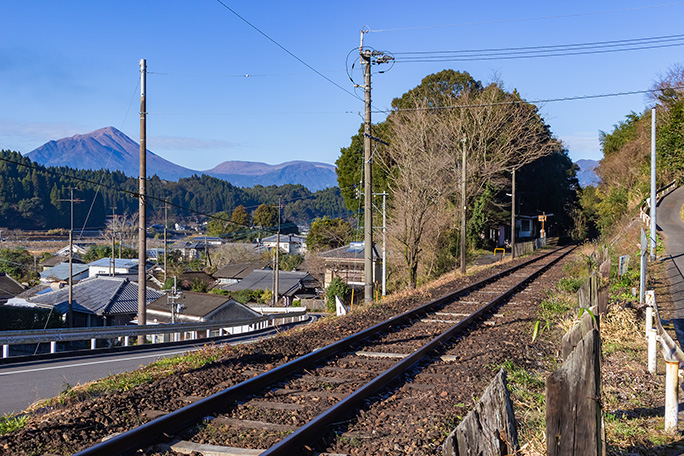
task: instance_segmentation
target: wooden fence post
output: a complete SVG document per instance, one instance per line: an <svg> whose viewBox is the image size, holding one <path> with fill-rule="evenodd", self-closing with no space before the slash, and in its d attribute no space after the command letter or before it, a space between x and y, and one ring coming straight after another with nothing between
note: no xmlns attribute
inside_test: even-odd
<svg viewBox="0 0 684 456"><path fill-rule="evenodd" d="M506 380L506 372L502 368L492 381L475 407L446 439L443 448L443 456L490 455L516 454L519 449L516 424Z"/></svg>
<svg viewBox="0 0 684 456"><path fill-rule="evenodd" d="M548 376L546 384L546 420L547 456L569 456L573 455L594 456L603 456L605 443L601 402L600 369L601 343L598 331L593 329L585 335L565 361L563 366Z"/></svg>

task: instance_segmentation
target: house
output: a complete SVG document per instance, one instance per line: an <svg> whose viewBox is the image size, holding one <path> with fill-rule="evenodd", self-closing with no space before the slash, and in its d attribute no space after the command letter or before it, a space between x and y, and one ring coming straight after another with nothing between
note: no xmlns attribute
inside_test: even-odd
<svg viewBox="0 0 684 456"><path fill-rule="evenodd" d="M68 263L69 261L68 250L66 255L59 255L53 256L42 261L41 264L44 270L51 268L61 263ZM83 264L80 254L75 253L72 257L72 264Z"/></svg>
<svg viewBox="0 0 684 456"><path fill-rule="evenodd" d="M216 271L213 275L218 281L218 286L235 284L240 282L254 270L270 270L269 263L230 263Z"/></svg>
<svg viewBox="0 0 684 456"><path fill-rule="evenodd" d="M177 287L184 289L190 289L194 282L198 281L207 286L207 291L215 287L217 283L216 279L213 276L202 271L186 271L181 274L177 279Z"/></svg>
<svg viewBox="0 0 684 456"><path fill-rule="evenodd" d="M72 287L72 303L74 314L74 327L108 326L129 324L137 315L138 299L138 284L127 279L115 277L91 277L81 281ZM69 290L67 286L56 290L45 288L32 296L23 299L23 303L13 300L8 302L8 305L19 305L52 309L60 314L67 315L69 308ZM164 295L160 292L147 287L145 300L149 303Z"/></svg>
<svg viewBox="0 0 684 456"><path fill-rule="evenodd" d="M183 291L176 301L179 312L172 312L172 302L167 295L161 296L147 306L147 323L171 323L172 319L179 323L216 322L228 322L249 319L261 316L261 314L238 302L226 296L221 295L188 291Z"/></svg>
<svg viewBox="0 0 684 456"><path fill-rule="evenodd" d="M210 255L212 250L219 245L208 241L205 242L203 238L197 238L189 241L187 240L177 242L171 245L168 249L179 251L183 259L187 261L198 259L205 253Z"/></svg>
<svg viewBox="0 0 684 456"><path fill-rule="evenodd" d="M294 299L307 299L315 297L319 294L317 288L321 283L307 272L293 271L279 271L278 277L279 281L278 285L279 295L283 299L286 306L291 305ZM220 287L219 288L229 291L254 290L273 290L274 271L266 270L254 270L241 281L239 283Z"/></svg>
<svg viewBox="0 0 684 456"><path fill-rule="evenodd" d="M134 274L138 272L138 259L132 259L112 258L106 257L87 264L89 271L89 276L94 277L98 275L103 275L120 274ZM146 268L146 272L154 265L148 261Z"/></svg>
<svg viewBox="0 0 684 456"><path fill-rule="evenodd" d="M40 273L40 277L41 282L68 282L69 278L69 262L64 262L45 270ZM88 266L80 263L72 263L71 269L72 275L72 282L77 282L89 277L89 270Z"/></svg>
<svg viewBox="0 0 684 456"><path fill-rule="evenodd" d="M13 298L26 290L24 286L10 276L5 273L0 273L0 304L6 303L9 299Z"/></svg>
<svg viewBox="0 0 684 456"><path fill-rule="evenodd" d="M538 215L533 216L525 215L517 215L515 220L516 224L516 241L530 240L530 239L538 237L541 227L541 223ZM505 225L500 225L498 228L497 242L498 246L502 246L510 244L510 224ZM547 226L547 234L548 236L549 227Z"/></svg>
<svg viewBox="0 0 684 456"><path fill-rule="evenodd" d="M287 254L302 254L306 253L306 238L307 237L293 234L281 234L278 242L278 235L270 236L262 239L262 244L270 250L275 249L278 243L281 251Z"/></svg>
<svg viewBox="0 0 684 456"><path fill-rule="evenodd" d="M365 283L364 267L365 265L365 242L353 242L348 245L324 252L320 253L319 257L323 259L325 264L324 286L326 289L333 279L333 278L338 277L349 286L355 288L362 288ZM379 282L382 277L382 265L381 258L377 250L377 245L374 244L372 249L373 277L373 282Z"/></svg>
<svg viewBox="0 0 684 456"><path fill-rule="evenodd" d="M87 247L84 245L72 244L72 250L73 254L84 255L87 253ZM55 251L55 256L69 257L69 245L66 246L56 252Z"/></svg>

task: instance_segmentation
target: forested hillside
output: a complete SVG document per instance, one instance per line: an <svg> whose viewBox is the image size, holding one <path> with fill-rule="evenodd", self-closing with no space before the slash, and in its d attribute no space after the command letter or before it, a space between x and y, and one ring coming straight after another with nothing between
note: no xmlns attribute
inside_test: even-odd
<svg viewBox="0 0 684 456"><path fill-rule="evenodd" d="M120 172L76 170L65 167L45 167L35 163L17 152L1 150L0 158L0 226L12 229L37 229L68 228L70 224L69 203L64 201L70 197L70 188L74 187L74 197L83 201L75 205L74 226L81 227L87 219L87 227L102 228L114 208L116 214L137 214L138 202L136 195L138 184L137 179L128 177ZM164 201L168 201L168 216L171 221L203 220L205 215L224 211L230 213L240 204L252 212L261 204L276 205L281 198L284 217L296 223L309 223L318 216L343 217L349 215L338 189L330 188L313 193L301 185L292 185L245 188L236 187L223 180L204 175L196 175L176 182L161 180L156 175L148 180L148 218L151 223L162 221L164 216Z"/></svg>
<svg viewBox="0 0 684 456"><path fill-rule="evenodd" d="M658 187L675 179L681 179L684 168L684 68L680 65L672 68L653 85L650 98L651 104L641 113L630 112L625 119L617 123L611 133L601 132L600 138L604 157L600 162L597 172L603 182L597 187L588 187L583 191L582 200L583 214L590 227L598 231L604 230L620 220L623 215L633 210L646 198L650 196L650 163L652 114L651 109L656 108L656 153L657 157L656 176Z"/></svg>

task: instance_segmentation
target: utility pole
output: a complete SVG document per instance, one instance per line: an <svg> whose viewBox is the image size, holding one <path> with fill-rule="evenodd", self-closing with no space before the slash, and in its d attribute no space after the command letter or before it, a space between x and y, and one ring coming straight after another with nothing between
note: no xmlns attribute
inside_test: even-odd
<svg viewBox="0 0 684 456"><path fill-rule="evenodd" d="M280 237L281 227L280 216L281 198L279 195L278 204L278 228L276 238L276 245L274 267L275 265L274 280L273 299L273 303L274 307L278 305L279 283L279 259Z"/></svg>
<svg viewBox="0 0 684 456"><path fill-rule="evenodd" d="M466 137L461 140L462 144L461 185L461 240L460 271L464 276L466 272Z"/></svg>
<svg viewBox="0 0 684 456"><path fill-rule="evenodd" d="M146 59L140 59L141 83L140 122L140 161L139 184L139 216L138 241L138 325L146 325L146 113ZM146 338L143 334L138 337L138 345L144 344Z"/></svg>
<svg viewBox="0 0 684 456"><path fill-rule="evenodd" d="M516 172L515 167L512 171L512 187L511 196L512 200L511 207L511 258L515 260L515 229L516 219L515 215L516 207L515 201L516 197Z"/></svg>
<svg viewBox="0 0 684 456"><path fill-rule="evenodd" d="M650 260L653 261L656 259L656 231L657 227L656 218L656 140L656 108L652 108L651 143L651 187L650 210L649 214L650 216Z"/></svg>
<svg viewBox="0 0 684 456"><path fill-rule="evenodd" d="M165 213L164 236L164 280L166 283L167 277L167 228L168 222L167 209L168 207L167 202L165 199L164 213Z"/></svg>
<svg viewBox="0 0 684 456"><path fill-rule="evenodd" d="M70 187L70 199L61 199L58 201L66 202L70 202L70 220L69 243L69 261L68 294L68 314L67 319L69 328L73 328L73 255L73 242L74 210L73 206L74 202L81 202L84 200L75 200L73 194L73 188Z"/></svg>
<svg viewBox="0 0 684 456"><path fill-rule="evenodd" d="M372 251L373 253L372 212L372 170L371 137L371 66L390 62L394 58L382 52L373 50L369 48L364 49L364 35L368 30L361 30L361 36L359 50L360 62L364 70L364 102L365 106L364 129L364 300L367 304L373 300L374 273Z"/></svg>
<svg viewBox="0 0 684 456"><path fill-rule="evenodd" d="M386 233L387 229L386 220L386 198L388 195L388 193L384 192L382 193L374 194L374 196L382 196L382 231L383 235L382 258L382 296L385 297L386 295Z"/></svg>
<svg viewBox="0 0 684 456"><path fill-rule="evenodd" d="M115 216L116 218L115 211L116 207L112 207L111 231L112 240L111 241L111 247L110 270L110 276L115 276Z"/></svg>

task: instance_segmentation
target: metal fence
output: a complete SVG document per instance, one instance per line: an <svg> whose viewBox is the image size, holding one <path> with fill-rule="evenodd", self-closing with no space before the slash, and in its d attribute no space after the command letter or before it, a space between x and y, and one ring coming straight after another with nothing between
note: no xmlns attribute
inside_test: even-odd
<svg viewBox="0 0 684 456"><path fill-rule="evenodd" d="M90 341L90 349L96 349L98 340L116 341L124 346L129 346L132 338L143 336L152 343L170 342L184 340L193 340L208 337L241 334L283 324L301 321L307 318L307 308L266 308L260 309L264 314L258 317L238 320L196 323L157 324L60 329L7 331L0 332L0 345L2 345L2 357L7 359L10 355L10 346L29 344L49 344L51 354L57 352L57 343L81 341Z"/></svg>

